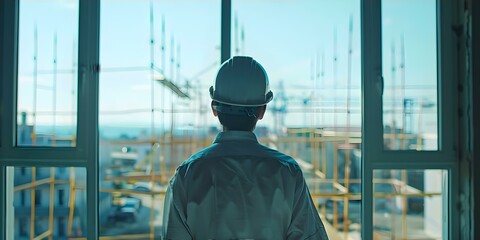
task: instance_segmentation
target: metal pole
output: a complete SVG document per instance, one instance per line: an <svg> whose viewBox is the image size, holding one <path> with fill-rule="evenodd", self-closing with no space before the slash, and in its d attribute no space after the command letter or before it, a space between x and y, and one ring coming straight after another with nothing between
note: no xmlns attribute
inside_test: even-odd
<svg viewBox="0 0 480 240"><path fill-rule="evenodd" d="M391 121L390 140L390 147L393 151L397 149L396 138L396 124L395 120L396 112L395 114L396 90L396 59L395 48L395 44L396 43L392 42L391 49L391 71L392 89L391 87L392 99Z"/></svg>
<svg viewBox="0 0 480 240"><path fill-rule="evenodd" d="M235 36L234 34L235 40L235 55L238 55L239 53L239 37L238 20L238 15L235 11L234 29L235 33L234 32Z"/></svg>
<svg viewBox="0 0 480 240"><path fill-rule="evenodd" d="M405 54L404 37L402 33L401 40L401 50L400 56L401 54L400 67L400 76L401 86L400 88L401 92L400 101L401 99L402 113L402 117L401 136L402 136L401 143L401 150L406 150L405 128L406 127L405 106L404 102L405 100Z"/></svg>
<svg viewBox="0 0 480 240"><path fill-rule="evenodd" d="M347 75L347 107L346 105L347 111L347 136L349 136L350 128L350 120L351 116L350 112L351 92L351 88L352 58L352 48L353 28L353 17L354 16L350 15L349 30L348 50ZM349 142L346 143L349 144ZM347 140L349 139L348 137Z"/></svg>
<svg viewBox="0 0 480 240"><path fill-rule="evenodd" d="M162 69L162 74L165 79L166 77L165 73L166 71L166 51L165 47L166 43L166 36L165 21L165 17L166 16L162 15L162 20L161 41L161 47ZM161 123L161 127L162 139L163 143L167 142L166 141L165 134L165 122L166 94L165 87L162 87L162 106L161 119L162 117ZM165 164L165 152L164 150L166 149L165 145L166 144L161 144L161 157L159 158L163 159L163 164ZM162 166L161 170L164 169Z"/></svg>
<svg viewBox="0 0 480 240"><path fill-rule="evenodd" d="M348 53L347 72L347 99L346 103L347 115L347 123L346 138L345 161L345 180L344 184L347 191L346 193L349 193L350 177L350 166L349 168L350 162L350 119L351 115L350 112L351 90L352 55L352 49L353 27L353 18L350 14L349 25ZM343 226L344 236L346 240L348 236L348 211L349 201L348 197L344 197L344 222Z"/></svg>
<svg viewBox="0 0 480 240"><path fill-rule="evenodd" d="M174 102L174 95L172 91L170 99L171 109L171 115L170 136L170 160L175 159L174 154L174 145L173 147L174 137L175 118L174 107L175 107ZM170 60L170 78L172 83L174 83L174 75L175 55L175 43L173 33L172 34L171 38L170 53L171 53Z"/></svg>
<svg viewBox="0 0 480 240"><path fill-rule="evenodd" d="M76 64L76 54L75 39L72 44L72 67L71 96L71 105L72 117L71 121L72 131L72 140L71 147L76 146L76 140L77 138L75 122L75 110L76 106L75 101L75 85L76 81L75 80L77 79L75 73L76 73L75 68L77 67Z"/></svg>
<svg viewBox="0 0 480 240"><path fill-rule="evenodd" d="M55 185L55 169L56 168L52 167L50 169L50 193L49 212L49 217L48 228L50 232L48 238L50 240L52 240L53 236L53 232L54 212L54 199L55 193L54 195Z"/></svg>
<svg viewBox="0 0 480 240"><path fill-rule="evenodd" d="M334 103L333 116L334 121L333 124L334 129L336 132L337 126L337 78L337 61L338 63L337 54L337 30L335 26L333 36L333 62L333 94L334 100L333 98Z"/></svg>
<svg viewBox="0 0 480 240"><path fill-rule="evenodd" d="M35 237L35 210L36 186L36 167L32 167L31 172L32 181L31 196L31 200L30 205L31 203L30 214L30 239L34 239Z"/></svg>
<svg viewBox="0 0 480 240"><path fill-rule="evenodd" d="M53 124L52 143L54 147L56 144L56 104L57 84L57 34L55 31L54 37L53 56L53 82L52 93L53 97L52 101L53 119Z"/></svg>
<svg viewBox="0 0 480 240"><path fill-rule="evenodd" d="M67 231L67 236L70 237L72 236L72 230L74 213L75 205L75 176L74 167L70 167L70 178L69 182L70 190L69 204L68 205L69 209L69 213Z"/></svg>
<svg viewBox="0 0 480 240"><path fill-rule="evenodd" d="M322 56L321 61L322 63L321 68L320 83L319 83L322 90L325 90L323 89L325 86L324 78L325 68L325 55L323 51L322 52ZM325 120L324 105L325 101L324 96L325 95L321 94L321 100L322 102L320 106L322 110L321 113L321 122L323 125L324 126L326 125Z"/></svg>
<svg viewBox="0 0 480 240"><path fill-rule="evenodd" d="M338 183L338 143L335 142L334 144L333 161L333 183L336 184ZM335 229L338 229L338 220L337 205L338 203L336 199L333 202L333 214L334 216L333 221L333 225Z"/></svg>
<svg viewBox="0 0 480 240"><path fill-rule="evenodd" d="M245 34L244 27L242 24L241 31L241 54L244 55L245 53Z"/></svg>
<svg viewBox="0 0 480 240"><path fill-rule="evenodd" d="M35 22L34 31L34 54L33 58L34 64L33 62L34 67L33 72L33 99L32 122L33 120L32 127L33 125L32 132L32 145L36 145L36 124L37 98L37 83L38 55L38 31L36 23Z"/></svg>
<svg viewBox="0 0 480 240"><path fill-rule="evenodd" d="M154 17L153 4L153 0L151 0L150 3L150 75L151 79L150 83L151 93L151 134L150 138L151 142L151 145L153 145L155 140L155 87L154 83L155 79L154 79L155 57L155 46L154 25Z"/></svg>
<svg viewBox="0 0 480 240"><path fill-rule="evenodd" d="M179 43L177 43L177 49L176 66L176 81L178 85L181 85L180 79L181 81L180 70L181 65L180 60L181 52L181 48ZM188 87L187 85L187 89L188 91Z"/></svg>
<svg viewBox="0 0 480 240"><path fill-rule="evenodd" d="M154 220L155 212L154 193L149 196L151 197L150 212L150 240L153 240L155 236L155 227ZM156 190L154 188L155 184L154 171L154 159L156 155L154 151L157 151L152 147L150 154L150 157L146 156L150 159L150 169L148 174L150 175L150 190L152 191Z"/></svg>

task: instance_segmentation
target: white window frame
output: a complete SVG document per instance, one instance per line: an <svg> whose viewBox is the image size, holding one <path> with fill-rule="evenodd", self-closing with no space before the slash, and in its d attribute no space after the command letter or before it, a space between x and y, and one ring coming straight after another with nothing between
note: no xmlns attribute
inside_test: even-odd
<svg viewBox="0 0 480 240"><path fill-rule="evenodd" d="M399 151L385 150L383 144L383 100L382 53L381 0L363 0L361 4L362 24L362 145L362 229L362 239L373 239L373 198L367 196L373 196L373 171L377 169L401 169L414 170L439 169L446 170L448 174L443 193L444 213L444 221L443 239L459 239L459 212L454 207L458 201L458 166L456 149L457 117L455 111L457 104L455 92L457 79L454 64L448 64L449 60L456 59L455 37L451 27L454 22L453 15L457 1L437 0L437 60L438 78L437 91L438 113L437 117L438 123L438 143L439 149L435 151Z"/></svg>

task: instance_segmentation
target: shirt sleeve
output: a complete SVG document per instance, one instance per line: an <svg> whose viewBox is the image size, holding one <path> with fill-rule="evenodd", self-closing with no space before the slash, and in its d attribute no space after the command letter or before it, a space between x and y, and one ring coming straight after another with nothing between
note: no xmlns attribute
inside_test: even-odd
<svg viewBox="0 0 480 240"><path fill-rule="evenodd" d="M297 175L293 210L291 222L288 229L287 234L287 239L302 239L329 240L327 235L323 224L314 205L310 195L309 190L302 173Z"/></svg>
<svg viewBox="0 0 480 240"><path fill-rule="evenodd" d="M181 187L179 185L175 175L169 183L166 194L164 204L163 220L162 235L162 239L183 239L187 240L189 239L193 239L187 224L186 221L186 217L182 207L182 203L178 203L178 196L174 195L183 193Z"/></svg>

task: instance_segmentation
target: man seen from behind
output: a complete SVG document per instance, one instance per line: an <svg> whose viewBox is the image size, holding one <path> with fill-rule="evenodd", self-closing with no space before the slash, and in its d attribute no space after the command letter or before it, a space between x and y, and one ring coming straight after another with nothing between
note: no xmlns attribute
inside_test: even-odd
<svg viewBox="0 0 480 240"><path fill-rule="evenodd" d="M311 239L328 240L327 234L313 203L301 169L294 159L280 152L261 145L253 131L258 120L263 119L266 109L266 104L273 99L273 94L270 90L268 77L263 67L251 57L235 56L222 64L216 76L215 86L210 87L211 105L214 116L218 117L223 129L216 137L212 145L195 154L179 166L169 184L165 201L163 221L163 239L185 240L190 239Z"/></svg>

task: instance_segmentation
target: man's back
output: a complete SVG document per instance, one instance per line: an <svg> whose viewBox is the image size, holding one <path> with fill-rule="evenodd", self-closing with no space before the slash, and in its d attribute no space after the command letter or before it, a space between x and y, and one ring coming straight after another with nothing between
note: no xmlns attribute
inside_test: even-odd
<svg viewBox="0 0 480 240"><path fill-rule="evenodd" d="M242 131L227 131L219 134L215 140L213 145L196 154L180 166L170 184L166 200L166 210L170 212L164 215L164 224L167 239L308 239L327 239L325 231L312 202L301 171L296 162L291 158L279 152L260 145L252 132Z"/></svg>

